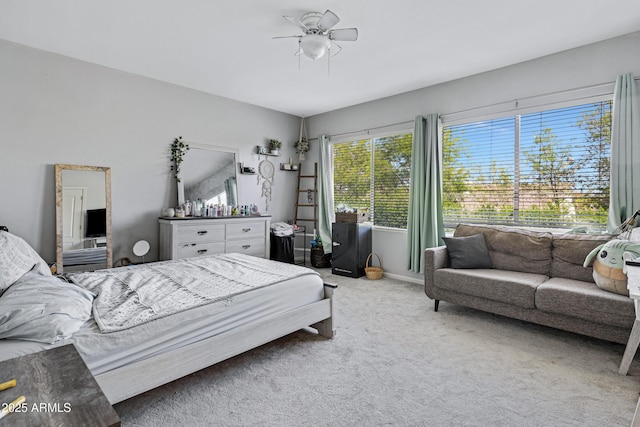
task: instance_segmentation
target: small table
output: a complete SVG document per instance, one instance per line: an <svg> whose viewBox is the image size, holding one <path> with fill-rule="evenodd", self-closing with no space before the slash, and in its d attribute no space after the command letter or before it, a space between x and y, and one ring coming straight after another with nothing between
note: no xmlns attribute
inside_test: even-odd
<svg viewBox="0 0 640 427"><path fill-rule="evenodd" d="M0 362L0 383L16 378L17 386L0 392L0 402L8 404L21 396L26 396L26 402L0 421L12 426L63 425L120 426L120 419L81 357L73 345L70 344L48 350L19 357Z"/></svg>
<svg viewBox="0 0 640 427"><path fill-rule="evenodd" d="M627 287L629 291L629 297L633 299L636 317L623 356L619 369L619 374L626 375L640 343L640 263L633 261L627 261Z"/></svg>
<svg viewBox="0 0 640 427"><path fill-rule="evenodd" d="M626 375L640 343L640 262L634 261L626 261L627 271L627 287L629 291L629 297L633 299L636 318L631 331L619 369L619 374ZM640 426L640 400L639 398L632 421L632 427Z"/></svg>
<svg viewBox="0 0 640 427"><path fill-rule="evenodd" d="M308 249L307 242L307 238L308 236L306 231L307 227L303 225L297 225L298 229L294 231L295 237L302 236L303 244L302 248L298 247L295 247L295 239L294 242L294 254L296 250L303 252L303 256L302 263L298 262L296 264L302 265L306 265L306 253Z"/></svg>
<svg viewBox="0 0 640 427"><path fill-rule="evenodd" d="M619 369L619 374L626 375L640 343L640 262L634 261L626 261L627 271L627 287L629 291L629 297L633 299L636 317L623 356Z"/></svg>

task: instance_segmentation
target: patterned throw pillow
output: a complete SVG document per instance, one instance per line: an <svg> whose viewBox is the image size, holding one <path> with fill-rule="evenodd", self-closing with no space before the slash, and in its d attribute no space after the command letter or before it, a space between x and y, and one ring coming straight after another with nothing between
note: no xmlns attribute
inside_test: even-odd
<svg viewBox="0 0 640 427"><path fill-rule="evenodd" d="M44 260L23 239L8 232L0 231L0 295L10 286L27 272L36 267L39 273L43 275L52 275Z"/></svg>

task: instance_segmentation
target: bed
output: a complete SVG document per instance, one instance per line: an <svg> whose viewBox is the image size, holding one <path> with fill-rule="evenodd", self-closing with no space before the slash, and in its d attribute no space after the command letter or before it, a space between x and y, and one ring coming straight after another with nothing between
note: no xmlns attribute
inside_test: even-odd
<svg viewBox="0 0 640 427"><path fill-rule="evenodd" d="M66 281L52 275L45 262L24 240L5 231L0 231L0 361L62 345L73 343L112 404L144 392L301 329L312 328L323 337L332 338L335 333L333 321L333 293L336 286L324 282L316 272L307 268L240 254L221 254L67 275Z"/></svg>

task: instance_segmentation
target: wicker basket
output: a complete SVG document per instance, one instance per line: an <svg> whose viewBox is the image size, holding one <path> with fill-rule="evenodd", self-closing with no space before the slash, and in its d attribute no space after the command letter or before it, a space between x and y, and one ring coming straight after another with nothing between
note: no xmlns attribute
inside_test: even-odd
<svg viewBox="0 0 640 427"><path fill-rule="evenodd" d="M376 253L370 253L367 258L365 265L365 273L367 278L373 280L377 280L381 279L383 274L383 270L380 259ZM369 263L372 255L375 255L378 260L379 267L369 266Z"/></svg>
<svg viewBox="0 0 640 427"><path fill-rule="evenodd" d="M341 212L335 212L336 223L361 223L367 221L368 217L366 212L357 212L353 213Z"/></svg>
<svg viewBox="0 0 640 427"><path fill-rule="evenodd" d="M331 267L331 254L325 254L322 248L311 248L310 261L312 266L318 268L326 268Z"/></svg>

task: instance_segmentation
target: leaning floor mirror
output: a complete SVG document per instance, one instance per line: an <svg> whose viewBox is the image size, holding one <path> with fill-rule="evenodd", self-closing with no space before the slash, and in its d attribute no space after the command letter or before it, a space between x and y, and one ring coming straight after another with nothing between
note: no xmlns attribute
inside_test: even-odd
<svg viewBox="0 0 640 427"><path fill-rule="evenodd" d="M111 172L109 167L83 166L79 165L55 164L56 197L56 265L57 273L94 270L112 267L111 204Z"/></svg>

